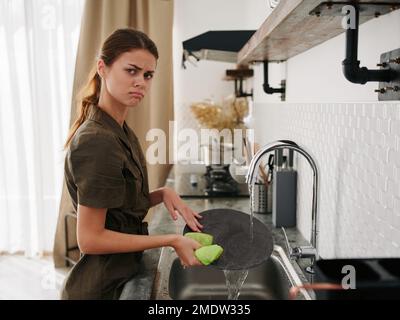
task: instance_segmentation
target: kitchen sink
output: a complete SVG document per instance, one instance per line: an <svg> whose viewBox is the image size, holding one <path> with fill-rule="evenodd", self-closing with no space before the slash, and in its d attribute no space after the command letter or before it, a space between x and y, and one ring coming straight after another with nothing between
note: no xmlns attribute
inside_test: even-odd
<svg viewBox="0 0 400 320"><path fill-rule="evenodd" d="M239 299L258 300L285 300L289 298L289 289L293 286L303 285L293 266L287 257L282 247L275 245L271 258L262 264L249 270L247 278L240 291ZM170 270L169 279L169 295L172 299L181 300L195 300L199 299L206 300L213 299L225 300L228 296L228 292L224 272L211 266L203 266L184 269L181 265L180 261L177 257L173 262ZM310 296L305 290L301 290L297 299L310 300Z"/></svg>

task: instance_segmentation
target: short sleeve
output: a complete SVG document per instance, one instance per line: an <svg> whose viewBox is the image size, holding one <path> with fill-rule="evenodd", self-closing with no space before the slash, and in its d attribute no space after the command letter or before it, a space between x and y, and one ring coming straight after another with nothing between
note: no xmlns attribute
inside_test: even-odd
<svg viewBox="0 0 400 320"><path fill-rule="evenodd" d="M122 206L124 202L125 192L125 180L122 172L123 168L123 162L119 145L114 137L103 134L90 133L82 134L77 137L73 141L70 148L69 157L72 175L77 188L77 198L78 204L98 208L117 208Z"/></svg>

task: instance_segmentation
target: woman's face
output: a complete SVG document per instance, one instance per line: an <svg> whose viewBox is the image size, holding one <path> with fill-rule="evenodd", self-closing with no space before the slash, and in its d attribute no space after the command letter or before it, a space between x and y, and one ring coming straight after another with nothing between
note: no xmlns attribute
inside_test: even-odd
<svg viewBox="0 0 400 320"><path fill-rule="evenodd" d="M152 81L156 66L156 58L148 51L144 49L135 49L122 54L113 62L111 66L106 66L101 58L98 63L98 70L103 79L103 84L108 94L119 103L128 107L136 106L143 98L149 89Z"/></svg>

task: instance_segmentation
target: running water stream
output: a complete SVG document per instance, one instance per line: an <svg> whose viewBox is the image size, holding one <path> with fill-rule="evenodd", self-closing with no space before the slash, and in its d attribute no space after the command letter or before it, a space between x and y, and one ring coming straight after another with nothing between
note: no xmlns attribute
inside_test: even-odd
<svg viewBox="0 0 400 320"><path fill-rule="evenodd" d="M243 270L223 270L225 275L226 283L228 291L228 300L236 300L239 298L241 289L248 275L248 268ZM251 200L250 207L250 242L253 242L253 235L254 231L253 220L253 204ZM250 186L249 189L250 194L252 194L252 186Z"/></svg>
<svg viewBox="0 0 400 320"><path fill-rule="evenodd" d="M253 218L254 202L253 204L254 199L253 194L252 196L254 186L252 185L249 186L250 202L250 242L253 242L253 235L254 231L252 230L254 229L253 222Z"/></svg>
<svg viewBox="0 0 400 320"><path fill-rule="evenodd" d="M248 275L248 270L224 270L224 274L226 279L226 283L228 291L228 300L235 300L239 299L240 291Z"/></svg>

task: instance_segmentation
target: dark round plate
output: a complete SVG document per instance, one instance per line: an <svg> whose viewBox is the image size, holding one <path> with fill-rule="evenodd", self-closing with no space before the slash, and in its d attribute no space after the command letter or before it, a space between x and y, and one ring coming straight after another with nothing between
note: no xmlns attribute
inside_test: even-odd
<svg viewBox="0 0 400 320"><path fill-rule="evenodd" d="M225 270L240 270L253 268L261 264L269 258L273 249L273 240L271 232L269 228L257 218L253 217L253 240L251 240L250 231L250 215L237 210L227 209L211 209L199 213L203 218L199 220L203 226L202 232L210 234L214 236L213 244L218 244L225 250L219 259L210 265ZM183 233L193 232L186 224Z"/></svg>

